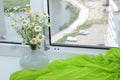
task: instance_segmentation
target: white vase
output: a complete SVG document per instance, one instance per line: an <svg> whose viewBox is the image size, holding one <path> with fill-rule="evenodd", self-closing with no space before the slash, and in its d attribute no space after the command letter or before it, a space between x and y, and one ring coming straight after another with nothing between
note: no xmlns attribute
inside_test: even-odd
<svg viewBox="0 0 120 80"><path fill-rule="evenodd" d="M32 50L31 53L29 53L21 57L20 62L20 66L25 69L37 70L43 68L47 66L49 62L49 59L47 55L44 51L40 50Z"/></svg>

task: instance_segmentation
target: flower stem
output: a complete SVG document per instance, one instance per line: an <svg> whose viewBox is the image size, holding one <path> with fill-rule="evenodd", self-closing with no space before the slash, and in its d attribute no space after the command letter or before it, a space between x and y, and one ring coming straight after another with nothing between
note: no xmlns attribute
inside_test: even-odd
<svg viewBox="0 0 120 80"><path fill-rule="evenodd" d="M33 50L36 50L37 49L37 45L35 44L30 44L30 48Z"/></svg>

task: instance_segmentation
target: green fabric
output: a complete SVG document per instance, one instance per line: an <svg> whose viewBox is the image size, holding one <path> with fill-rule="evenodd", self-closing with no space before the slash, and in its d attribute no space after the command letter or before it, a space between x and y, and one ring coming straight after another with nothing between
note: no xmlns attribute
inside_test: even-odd
<svg viewBox="0 0 120 80"><path fill-rule="evenodd" d="M79 55L78 55L75 57L64 60L56 60L48 65L49 66L40 70L21 70L16 72L11 75L10 80L120 80L120 48L114 48L109 50L108 50L105 55L101 54L97 55L93 57L89 57L91 56L85 54Z"/></svg>

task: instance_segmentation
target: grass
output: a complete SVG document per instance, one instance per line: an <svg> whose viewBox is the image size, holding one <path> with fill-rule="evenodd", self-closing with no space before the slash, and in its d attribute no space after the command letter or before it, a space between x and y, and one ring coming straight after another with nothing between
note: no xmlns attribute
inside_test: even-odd
<svg viewBox="0 0 120 80"><path fill-rule="evenodd" d="M3 0L3 3L5 12L7 12L7 10L12 8L16 6L20 6L22 8L26 8L26 4L30 4L30 0ZM11 11L13 11L12 9Z"/></svg>
<svg viewBox="0 0 120 80"><path fill-rule="evenodd" d="M84 29L88 29L89 28L94 24L102 24L107 23L107 19L101 19L99 20L91 20L87 21L83 24L78 26L76 30L71 33L66 35L62 38L57 41L57 43L62 43L66 42L67 37L70 36L75 37L77 34L78 36L79 30Z"/></svg>
<svg viewBox="0 0 120 80"><path fill-rule="evenodd" d="M68 9L71 13L71 16L68 22L65 23L61 26L60 26L59 30L62 30L66 28L72 24L77 18L79 14L79 12L80 10L72 5L71 3L68 3L66 9L67 11Z"/></svg>

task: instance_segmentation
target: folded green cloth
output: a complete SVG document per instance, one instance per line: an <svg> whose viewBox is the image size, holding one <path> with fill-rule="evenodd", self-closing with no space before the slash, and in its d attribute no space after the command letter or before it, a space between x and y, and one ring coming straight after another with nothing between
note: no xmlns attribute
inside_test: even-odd
<svg viewBox="0 0 120 80"><path fill-rule="evenodd" d="M40 70L22 70L15 72L10 76L10 80L120 80L120 48L113 48L109 50L108 50L105 55L101 54L93 56L95 57L90 57L89 55L85 54L75 56L75 57L63 60L56 60L48 65L49 66Z"/></svg>

